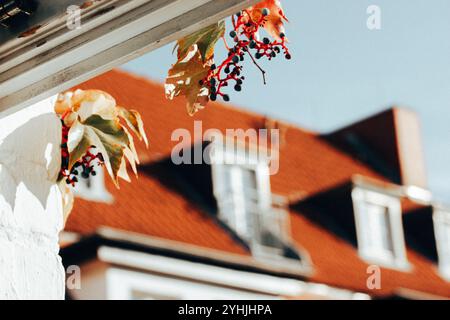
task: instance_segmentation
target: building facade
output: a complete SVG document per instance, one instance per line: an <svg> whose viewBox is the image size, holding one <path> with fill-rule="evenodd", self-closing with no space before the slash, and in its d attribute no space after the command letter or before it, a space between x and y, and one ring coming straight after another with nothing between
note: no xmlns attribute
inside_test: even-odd
<svg viewBox="0 0 450 320"><path fill-rule="evenodd" d="M270 118L214 103L193 118L186 115L183 101L165 101L162 85L119 71L112 71L82 84L80 88L105 90L116 98L119 105L138 110L143 116L146 128L151 133L149 150L137 146L141 159L139 178L117 190L100 174L94 180L81 183L76 191L78 198L61 239L65 244L61 252L65 266L78 265L81 269L81 284L68 290L68 298L156 299L397 299L450 298L449 267L449 209L434 202L427 186L418 119L410 110L393 108L334 132L317 134ZM226 135L227 129L262 132L278 135L263 147L269 157L252 156L251 148L262 147L259 139L255 145L245 136L236 136L230 150L215 140L204 141L203 135L209 128ZM276 161L275 173L269 170Z"/></svg>

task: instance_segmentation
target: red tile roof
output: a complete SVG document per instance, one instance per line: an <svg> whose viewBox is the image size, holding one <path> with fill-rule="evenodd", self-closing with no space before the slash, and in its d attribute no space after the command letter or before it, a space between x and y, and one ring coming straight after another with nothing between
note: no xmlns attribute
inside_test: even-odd
<svg viewBox="0 0 450 320"><path fill-rule="evenodd" d="M120 192L115 192L108 180L108 188L115 196L115 206L77 200L73 211L65 229L86 234L101 226L106 226L187 243L237 254L248 255L247 251L233 240L214 220L184 197L169 189L152 177L141 174L139 180L129 184L122 182ZM117 99L118 104L138 110L142 114L150 142L150 148L146 150L139 146L142 161L151 162L167 157L177 142L171 142L172 130L179 128L188 129L193 135L193 120L203 120L203 129L216 128L223 130L230 128L262 128L266 117L212 102L207 108L193 117L187 116L183 100L169 101L165 99L163 87L157 83L116 70L93 79L79 86L84 89L100 89L108 92ZM272 192L294 199L316 193L346 182L355 174L383 180L379 175L369 168L331 145L313 133L285 124L280 124L286 131L284 144L280 152L280 172L271 178ZM313 281L366 292L367 266L358 256L355 248L346 242L297 213L291 213L292 238L310 254L315 272L311 278ZM439 278L433 265L412 251L408 251L408 257L413 265L413 270L407 273L383 269L381 290L368 292L374 295L390 295L397 288L403 287L450 297L450 284Z"/></svg>
<svg viewBox="0 0 450 320"><path fill-rule="evenodd" d="M76 198L76 205L67 222L66 230L86 234L94 233L101 226L106 226L118 229L186 243L212 249L245 255L249 255L245 248L234 241L212 218L182 196L170 190L155 178L141 174L138 179L133 179L132 183L122 183L119 192L113 192L116 190L110 179L105 179L108 190L114 194L114 201L113 205L91 202Z"/></svg>
<svg viewBox="0 0 450 320"><path fill-rule="evenodd" d="M154 160L170 156L171 150L178 142L171 142L171 136L174 129L183 128L189 130L194 138L193 125L194 120L201 120L203 124L203 130L210 128L216 128L224 132L228 128L240 128L245 130L251 128L260 128L264 125L266 117L261 115L237 109L224 104L212 103L202 112L197 113L194 117L187 115L183 100L168 101L164 95L162 85L144 78L140 78L121 71L116 70L100 76L80 85L79 88L100 89L106 91L116 98L118 104L138 110L142 115L148 133L151 147L147 150L140 145L139 152L146 161ZM295 196L301 193L306 195L314 193L348 181L354 173L382 179L380 176L366 166L327 143L313 133L285 124L281 124L286 130L285 144L280 153L280 170L278 174L272 177L272 189L276 194Z"/></svg>
<svg viewBox="0 0 450 320"><path fill-rule="evenodd" d="M412 267L410 271L405 272L381 268L381 290L369 290L366 285L369 275L367 269L369 265L359 258L355 247L326 230L317 226L299 213L291 213L292 238L308 252L311 258L315 272L310 278L311 281L362 292L366 292L371 295L378 296L389 296L395 294L400 287L450 298L450 283L440 278L436 267L423 257L411 250L407 250L407 257Z"/></svg>

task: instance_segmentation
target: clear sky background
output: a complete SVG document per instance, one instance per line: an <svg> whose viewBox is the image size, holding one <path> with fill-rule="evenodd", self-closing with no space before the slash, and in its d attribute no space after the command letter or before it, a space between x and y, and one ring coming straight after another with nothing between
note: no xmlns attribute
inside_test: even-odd
<svg viewBox="0 0 450 320"><path fill-rule="evenodd" d="M294 123L311 130L323 132L330 131L393 105L409 107L417 111L421 119L429 182L430 187L439 200L450 203L450 0L281 0L290 22L286 27L294 60L287 61L280 57L270 62L262 64L268 72L268 84L263 86L261 75L251 63L247 63L245 73L247 77L241 93L231 92L232 103L236 105ZM123 66L126 70L158 80L163 81L174 59L171 53L173 45L169 45L148 54ZM369 5L378 5L381 10L381 30L370 31L366 25L368 15L366 11Z"/></svg>

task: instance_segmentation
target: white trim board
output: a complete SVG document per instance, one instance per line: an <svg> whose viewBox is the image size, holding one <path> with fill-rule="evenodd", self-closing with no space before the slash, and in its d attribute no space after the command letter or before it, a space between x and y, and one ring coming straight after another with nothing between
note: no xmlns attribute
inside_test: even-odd
<svg viewBox="0 0 450 320"><path fill-rule="evenodd" d="M113 9L98 15L91 16L82 21L87 29L59 31L39 39L40 46L30 45L12 53L10 57L4 55L1 60L0 79L0 111L14 112L31 104L76 85L181 37L222 19L241 9L258 2L257 0L129 0L117 1ZM144 3L137 7L135 3Z"/></svg>
<svg viewBox="0 0 450 320"><path fill-rule="evenodd" d="M114 267L110 267L106 272L106 299L111 300L132 300L136 299L136 294L141 293L144 299L160 299L169 300L173 299L190 300L267 300L281 299L277 296L249 292L244 289L240 290L232 289L223 286L199 282L186 279L175 278L164 275L147 273Z"/></svg>
<svg viewBox="0 0 450 320"><path fill-rule="evenodd" d="M369 299L369 295L331 287L326 285L303 282L299 280L255 273L228 269L220 267L197 263L156 255L104 246L99 248L98 252L98 256L101 261L124 267L159 273L182 278L200 281L233 288L255 292L267 295L274 295L284 297L295 297L307 294L313 294L331 298L332 299Z"/></svg>

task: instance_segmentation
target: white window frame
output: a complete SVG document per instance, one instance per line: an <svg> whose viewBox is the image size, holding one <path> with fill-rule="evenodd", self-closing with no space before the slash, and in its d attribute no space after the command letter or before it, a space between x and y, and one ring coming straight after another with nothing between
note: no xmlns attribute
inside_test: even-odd
<svg viewBox="0 0 450 320"><path fill-rule="evenodd" d="M384 267L405 271L410 269L410 265L407 259L403 228L401 202L399 198L394 196L357 186L352 190L352 196L359 255L364 260L369 263L378 265ZM368 204L375 205L383 207L387 209L387 214L389 221L388 225L391 239L392 239L392 252L384 254L381 250L373 250L367 242L365 234L369 232L374 231L368 223L368 219L366 215L371 213L365 211L364 207Z"/></svg>
<svg viewBox="0 0 450 320"><path fill-rule="evenodd" d="M251 240L252 235L245 233L249 231L246 225L237 222L237 216L242 215L242 212L235 212L235 216L231 218L222 212L221 205L219 199L223 198L224 191L222 187L226 183L222 180L224 176L225 165L233 165L241 168L244 170L250 170L255 172L256 181L257 203L259 211L268 210L271 208L271 195L269 163L267 160L254 157L251 152L249 153L242 147L233 148L234 152L230 152L229 148L224 148L224 145L214 142L213 152L211 154L211 165L213 185L213 193L218 201L219 211L219 217L226 222L241 236L247 240ZM234 192L232 195L234 203L241 203L243 208L244 200L238 192ZM239 175L237 172L232 179L231 184L237 187Z"/></svg>
<svg viewBox="0 0 450 320"><path fill-rule="evenodd" d="M96 166L95 169L96 175L94 176L90 175L89 178L85 179L81 177L78 177L79 181L73 189L76 197L89 201L107 203L112 204L114 200L113 196L106 188L104 178L105 180L105 175L104 168L100 166ZM89 179L92 182L90 187L86 186Z"/></svg>
<svg viewBox="0 0 450 320"><path fill-rule="evenodd" d="M236 143L232 148L228 145L215 141L210 153L214 194L218 203L219 217L224 221L244 239L247 241L254 257L259 260L277 264L292 264L293 267L298 267L300 262L285 257L279 254L279 249L261 244L256 237L255 230L251 229L244 229L246 226L236 223L230 222L231 219L221 211L221 200L225 191L222 186L226 184L222 180L224 176L224 165L233 165L238 166L245 170L253 170L256 175L256 179L257 205L256 214L280 214L285 213L279 218L285 220L286 230L290 230L289 225L289 217L288 212L273 207L272 195L270 183L270 159L263 156L258 152L251 152L255 149L246 149L245 146ZM241 203L242 208L245 204L245 201L240 194L235 194L231 196L239 198L232 200ZM276 234L281 240L287 244L290 234L280 235ZM256 228L255 223L258 217L252 216L253 222L252 228ZM248 221L248 219L240 217L242 221ZM240 212L238 211L234 217L238 216ZM239 179L238 174L235 179Z"/></svg>
<svg viewBox="0 0 450 320"><path fill-rule="evenodd" d="M450 282L450 244L448 240L450 234L445 234L450 232L450 210L446 209L438 208L433 208L433 219L436 247L438 255L438 267L440 275L446 280Z"/></svg>
<svg viewBox="0 0 450 320"><path fill-rule="evenodd" d="M258 257L262 260L271 260L276 259L280 261L291 260L279 254L279 248L268 246L261 243L258 239L253 238L251 243L251 247L252 251ZM268 212L260 213L260 215L264 215L269 214L274 216L273 219L279 219L278 223L279 222L282 229L286 230L290 230L289 215L286 210L274 208L270 208ZM280 234L274 233L280 238L278 239L286 244L290 243L290 236L288 232L284 234L278 235ZM255 220L259 218L257 216ZM256 228L256 223L254 227ZM292 246L292 242L290 245Z"/></svg>

